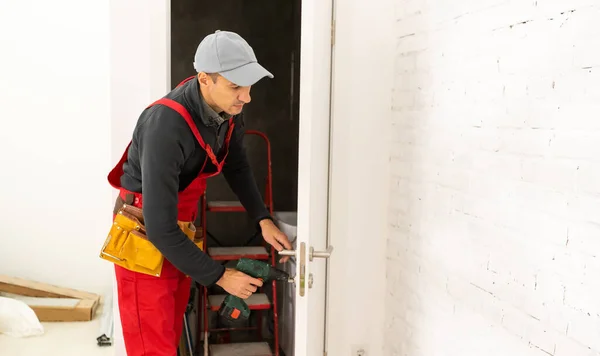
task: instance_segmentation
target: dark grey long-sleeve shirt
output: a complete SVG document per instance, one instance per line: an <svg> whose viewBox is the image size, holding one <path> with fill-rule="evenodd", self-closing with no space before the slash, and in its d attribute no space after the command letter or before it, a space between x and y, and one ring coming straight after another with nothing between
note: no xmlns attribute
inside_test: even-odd
<svg viewBox="0 0 600 356"><path fill-rule="evenodd" d="M148 238L174 266L201 284L206 286L214 284L224 273L224 266L213 260L201 250L182 232L177 224L178 209L177 211L178 193L184 190L198 175L206 158L206 153L200 146L186 122L177 112L163 105L155 105L143 111L135 127L127 161L123 167L124 173L121 179L121 184L125 189L143 194L143 212ZM234 128L227 157L222 171L229 185L256 224L262 219L271 218L265 206L248 162L243 144L244 128L243 113L234 118ZM225 153L224 140L230 124L204 103L200 93L199 84L196 77L165 96L178 102L189 111L205 143L212 147L220 161ZM215 172L216 169L208 158L204 172Z"/></svg>

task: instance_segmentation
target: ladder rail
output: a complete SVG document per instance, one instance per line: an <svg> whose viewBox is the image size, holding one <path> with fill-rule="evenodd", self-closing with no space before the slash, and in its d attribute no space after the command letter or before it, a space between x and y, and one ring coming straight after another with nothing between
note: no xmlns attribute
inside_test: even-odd
<svg viewBox="0 0 600 356"><path fill-rule="evenodd" d="M248 130L244 133L247 135L255 135L261 137L265 141L267 154L267 173L265 191L264 202L269 208L269 212L272 216L273 212L272 185L272 157L270 140L268 138L263 132L256 130Z"/></svg>
<svg viewBox="0 0 600 356"><path fill-rule="evenodd" d="M269 213L272 217L274 212L273 204L272 181L272 157L271 144L266 134L257 130L246 130L245 135L254 135L262 138L266 145L267 163L267 170L265 188L263 202L268 208ZM204 293L200 293L201 299L201 307L198 313L198 346L200 343L199 337L204 333L204 355L208 356L208 334L209 332L208 319L209 308L208 287L200 286ZM273 310L274 356L279 356L279 329L277 292L276 281L272 281L272 306ZM200 203L201 209L202 238L204 249L208 254L207 241L206 217L207 211L207 201L206 192L204 192L201 197ZM262 310L257 310L258 326L259 335L262 339ZM276 251L273 246L269 246L271 254L270 258L272 266L276 266ZM263 246L267 247L268 244L263 240Z"/></svg>
<svg viewBox="0 0 600 356"><path fill-rule="evenodd" d="M270 216L273 216L274 211L273 207L272 190L272 170L271 147L268 137L262 132L255 130L247 130L245 134L252 135L256 135L260 137L265 141L267 153L267 180L265 190L265 203L268 207ZM277 290L276 281L271 281L272 289L272 295L273 321L274 345L275 356L279 356L279 335ZM276 266L276 252L274 247L270 245L271 255L271 265ZM259 315L258 320L260 333L262 334L262 319ZM263 239L263 244L266 244Z"/></svg>

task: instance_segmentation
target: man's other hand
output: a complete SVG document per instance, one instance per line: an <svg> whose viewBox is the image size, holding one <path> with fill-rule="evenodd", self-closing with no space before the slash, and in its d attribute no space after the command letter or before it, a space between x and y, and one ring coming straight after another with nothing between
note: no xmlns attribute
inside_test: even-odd
<svg viewBox="0 0 600 356"><path fill-rule="evenodd" d="M287 236L281 231L277 227L272 220L268 219L264 219L259 222L261 227L262 235L265 241L274 247L277 251L281 251L284 249L291 250L292 246ZM289 256L283 256L279 261L280 263L284 263L289 260Z"/></svg>

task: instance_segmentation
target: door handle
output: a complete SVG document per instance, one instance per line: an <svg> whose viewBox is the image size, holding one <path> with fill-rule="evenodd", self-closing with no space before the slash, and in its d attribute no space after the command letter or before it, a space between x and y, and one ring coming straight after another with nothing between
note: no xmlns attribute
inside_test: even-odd
<svg viewBox="0 0 600 356"><path fill-rule="evenodd" d="M334 248L330 245L327 249L326 251L315 251L312 245L309 249L309 261L311 261L315 258L329 258ZM277 253L282 256L287 256L296 257L297 251L295 250L282 250Z"/></svg>
<svg viewBox="0 0 600 356"><path fill-rule="evenodd" d="M333 246L329 245L326 251L314 251L314 248L311 246L309 250L309 261L311 261L315 258L328 258L330 257L333 250Z"/></svg>
<svg viewBox="0 0 600 356"><path fill-rule="evenodd" d="M296 251L294 250L284 250L286 249L279 251L278 254L282 256L287 256L296 257Z"/></svg>
<svg viewBox="0 0 600 356"><path fill-rule="evenodd" d="M303 241L300 245L299 264L299 292L300 296L305 296L306 276L306 251L305 244ZM313 261L314 258L324 258L326 259L330 257L333 250L333 246L329 245L326 251L315 251L312 245L309 249L309 261ZM279 255L284 256L298 257L296 250L283 250L279 251ZM313 278L311 273L308 279L308 284L310 289L312 286Z"/></svg>

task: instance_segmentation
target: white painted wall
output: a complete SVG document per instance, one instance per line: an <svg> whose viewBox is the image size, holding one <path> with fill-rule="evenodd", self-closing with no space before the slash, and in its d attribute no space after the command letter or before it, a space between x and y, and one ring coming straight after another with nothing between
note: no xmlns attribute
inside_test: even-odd
<svg viewBox="0 0 600 356"><path fill-rule="evenodd" d="M105 180L110 164L111 123L109 117L109 40L108 3L61 0L13 1L0 1L0 165L0 273L93 292L103 293L110 289L110 266L97 257L111 219L111 189Z"/></svg>
<svg viewBox="0 0 600 356"><path fill-rule="evenodd" d="M170 0L132 0L128 1L110 0L110 53L111 75L110 87L112 136L111 153L111 162L113 166L118 162L131 138L132 133L141 111L147 106L167 93L170 88L170 31L166 30L170 28ZM120 322L115 322L114 345L115 356L126 356ZM113 309L115 320L119 321L117 281L113 281ZM112 195L116 198L117 194L115 189Z"/></svg>
<svg viewBox="0 0 600 356"><path fill-rule="evenodd" d="M106 176L121 156L129 140L137 118L145 106L165 94L170 86L169 69L169 31L168 0L91 2L59 0L30 2L0 1L0 46L0 101L0 161L2 165L0 191L0 211L3 217L0 227L0 273L103 294L110 293L113 283L113 265L100 259L98 254L110 224L116 191L109 186ZM116 324L115 356L124 355L119 324Z"/></svg>
<svg viewBox="0 0 600 356"><path fill-rule="evenodd" d="M455 355L588 356L600 354L600 291L598 285L600 236L600 122L598 118L600 93L599 6L595 0L551 1L473 1L409 0L396 3L394 37L395 59L393 109L392 183L387 264L385 355Z"/></svg>
<svg viewBox="0 0 600 356"><path fill-rule="evenodd" d="M144 108L167 93L170 88L170 32L164 30L170 28L170 0L132 0L128 1L110 0L110 56L111 74L110 87L112 135L111 162L113 166L118 162L131 138L132 133L139 116Z"/></svg>
<svg viewBox="0 0 600 356"><path fill-rule="evenodd" d="M330 200L330 242L335 249L330 260L330 269L327 326L327 355L336 356L357 355L356 351L363 348L368 356L382 355L384 338L385 248L388 232L389 170L391 97L395 44L393 32L394 0L336 0L335 14L336 22L334 53L333 97Z"/></svg>

